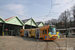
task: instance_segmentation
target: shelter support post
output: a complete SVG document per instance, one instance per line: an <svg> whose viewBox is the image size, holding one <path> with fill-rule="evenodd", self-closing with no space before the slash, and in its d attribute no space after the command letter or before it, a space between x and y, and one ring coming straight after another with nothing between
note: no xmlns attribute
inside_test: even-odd
<svg viewBox="0 0 75 50"><path fill-rule="evenodd" d="M4 36L4 28L5 24L4 22L3 27L2 36Z"/></svg>
<svg viewBox="0 0 75 50"><path fill-rule="evenodd" d="M73 28L72 30L72 35L73 33Z"/></svg>
<svg viewBox="0 0 75 50"><path fill-rule="evenodd" d="M23 29L25 29L25 26L23 26Z"/></svg>
<svg viewBox="0 0 75 50"><path fill-rule="evenodd" d="M71 33L70 32L71 30L69 28L69 36Z"/></svg>

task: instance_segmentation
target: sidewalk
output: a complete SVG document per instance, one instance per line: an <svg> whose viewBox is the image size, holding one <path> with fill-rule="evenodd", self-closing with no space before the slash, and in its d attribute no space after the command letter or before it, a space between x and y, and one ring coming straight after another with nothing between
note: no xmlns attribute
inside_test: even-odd
<svg viewBox="0 0 75 50"><path fill-rule="evenodd" d="M75 34L69 34L67 38L75 38ZM67 36L62 34L61 33L60 38L65 38Z"/></svg>

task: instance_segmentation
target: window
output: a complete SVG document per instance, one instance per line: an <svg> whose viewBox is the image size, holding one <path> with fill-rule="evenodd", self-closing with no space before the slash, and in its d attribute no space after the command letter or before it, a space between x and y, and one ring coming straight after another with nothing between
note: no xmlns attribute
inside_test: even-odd
<svg viewBox="0 0 75 50"><path fill-rule="evenodd" d="M48 32L50 32L50 28L49 27Z"/></svg>
<svg viewBox="0 0 75 50"><path fill-rule="evenodd" d="M45 34L47 34L47 30L45 30Z"/></svg>
<svg viewBox="0 0 75 50"><path fill-rule="evenodd" d="M28 32L31 33L31 31Z"/></svg>
<svg viewBox="0 0 75 50"><path fill-rule="evenodd" d="M43 29L43 33L44 35L44 31Z"/></svg>
<svg viewBox="0 0 75 50"><path fill-rule="evenodd" d="M22 31L19 32L22 33Z"/></svg>

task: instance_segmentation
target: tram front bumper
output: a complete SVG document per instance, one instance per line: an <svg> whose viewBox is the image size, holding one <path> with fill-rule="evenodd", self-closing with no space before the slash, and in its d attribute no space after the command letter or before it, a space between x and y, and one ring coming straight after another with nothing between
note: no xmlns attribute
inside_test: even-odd
<svg viewBox="0 0 75 50"><path fill-rule="evenodd" d="M52 35L51 39L52 38L57 38L57 35Z"/></svg>

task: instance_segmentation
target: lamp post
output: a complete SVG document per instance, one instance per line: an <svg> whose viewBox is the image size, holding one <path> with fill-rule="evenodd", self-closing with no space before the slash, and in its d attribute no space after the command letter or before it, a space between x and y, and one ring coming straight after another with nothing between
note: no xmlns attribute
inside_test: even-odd
<svg viewBox="0 0 75 50"><path fill-rule="evenodd" d="M65 22L66 34L66 38L67 36L67 22L66 11L65 12Z"/></svg>
<svg viewBox="0 0 75 50"><path fill-rule="evenodd" d="M32 30L32 16L31 18L31 32Z"/></svg>

